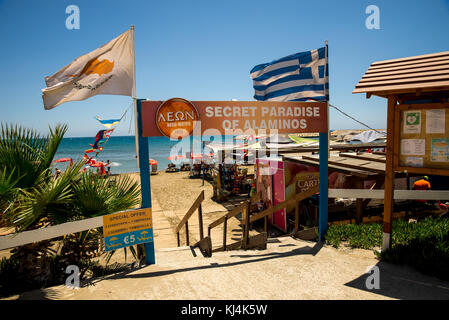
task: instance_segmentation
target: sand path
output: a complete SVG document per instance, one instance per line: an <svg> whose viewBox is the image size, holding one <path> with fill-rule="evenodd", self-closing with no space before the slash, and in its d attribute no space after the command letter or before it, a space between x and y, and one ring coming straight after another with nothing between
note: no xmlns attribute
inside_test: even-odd
<svg viewBox="0 0 449 320"><path fill-rule="evenodd" d="M201 179L190 179L187 172L178 172L174 173L158 172L158 174L151 176L151 191L153 222L154 240L156 249L177 247L177 240L175 230L177 226L196 199L203 190L205 194L205 198L202 204L204 235L207 235L207 229L208 225L225 214L246 199L243 197L238 197L224 203L218 203L212 200L213 192L213 188L210 182L206 181L203 187ZM238 216L228 221L227 234L228 244L241 239L242 230ZM198 214L195 212L189 220L189 231L190 245L194 244L200 239L199 232L199 227ZM223 224L211 230L212 247L218 247L222 245L223 233ZM185 229L183 228L180 233L180 237L181 245L185 245ZM140 177L138 173L127 174L140 184ZM252 230L252 234L257 232Z"/></svg>

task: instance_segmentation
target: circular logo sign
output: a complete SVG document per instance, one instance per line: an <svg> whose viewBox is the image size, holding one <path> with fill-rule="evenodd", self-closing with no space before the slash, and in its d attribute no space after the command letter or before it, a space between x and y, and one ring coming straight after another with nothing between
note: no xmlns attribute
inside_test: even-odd
<svg viewBox="0 0 449 320"><path fill-rule="evenodd" d="M199 115L194 105L187 100L180 98L172 98L161 104L156 113L156 124L162 134L168 137L179 139L190 135L193 133L195 121L199 121Z"/></svg>

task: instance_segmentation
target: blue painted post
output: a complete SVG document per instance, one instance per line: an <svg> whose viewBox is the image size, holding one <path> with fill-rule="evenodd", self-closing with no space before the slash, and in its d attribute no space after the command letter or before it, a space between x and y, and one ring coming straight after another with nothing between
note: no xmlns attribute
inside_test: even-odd
<svg viewBox="0 0 449 320"><path fill-rule="evenodd" d="M136 133L138 136L139 164L140 171L141 185L141 196L142 200L141 207L144 208L151 208L151 194L150 175L149 158L149 154L148 137L142 137L142 116L141 109L142 111L141 99L137 99L137 126L138 132ZM148 243L144 243L145 251L145 261L147 265L151 264L155 264L154 241L154 235L150 235L153 237L153 241Z"/></svg>
<svg viewBox="0 0 449 320"><path fill-rule="evenodd" d="M319 190L320 194L319 201L319 241L324 241L324 236L327 231L328 227L328 168L329 148L330 132L329 109L329 87L325 88L327 103L327 132L319 133ZM325 73L326 76L329 76L328 55L328 42L326 39L325 44L325 54L326 58Z"/></svg>
<svg viewBox="0 0 449 320"><path fill-rule="evenodd" d="M328 157L329 153L328 146L329 146L328 133L326 132L324 133L319 133L319 198L319 240L324 242L324 236L327 230L328 226Z"/></svg>

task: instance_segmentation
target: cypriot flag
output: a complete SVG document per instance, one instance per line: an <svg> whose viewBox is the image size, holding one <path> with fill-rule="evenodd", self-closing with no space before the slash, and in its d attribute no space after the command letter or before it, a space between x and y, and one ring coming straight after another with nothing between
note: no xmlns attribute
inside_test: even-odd
<svg viewBox="0 0 449 320"><path fill-rule="evenodd" d="M47 88L42 89L42 93L45 109L51 109L65 102L84 100L95 95L102 94L123 95L132 96L133 88L133 81L134 77L133 72L134 54L132 30L129 30L99 48L91 52L76 59L53 75L45 78Z"/></svg>

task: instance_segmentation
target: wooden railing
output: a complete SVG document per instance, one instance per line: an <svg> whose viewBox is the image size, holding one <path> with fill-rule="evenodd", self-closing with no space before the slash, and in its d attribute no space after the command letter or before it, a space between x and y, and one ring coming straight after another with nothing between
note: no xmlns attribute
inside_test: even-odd
<svg viewBox="0 0 449 320"><path fill-rule="evenodd" d="M212 229L224 223L223 230L223 251L226 251L227 239L227 223L229 219L236 216L241 213L244 217L246 213L250 211L250 206L257 202L261 199L261 195L262 194L258 193L252 197L248 200L239 205L228 213L210 224L209 223L208 230L208 237L211 237L211 229Z"/></svg>
<svg viewBox="0 0 449 320"><path fill-rule="evenodd" d="M272 214L289 206L295 205L295 225L293 234L297 233L299 229L299 202L310 197L319 191L319 186L314 186L304 192L296 194L293 198L289 199L278 204L261 212L251 215L250 210L251 205L257 202L261 199L261 194L259 193L241 204L222 217L208 225L208 237L211 238L211 229L223 224L223 243L222 250L226 252L227 244L227 221L231 218L236 216L240 213L242 213L242 218L241 223L243 227L242 240L241 244L244 249L248 248L249 244L249 231L251 223L264 218L264 232L267 233L268 225L268 219Z"/></svg>
<svg viewBox="0 0 449 320"><path fill-rule="evenodd" d="M178 248L180 245L180 231L185 224L186 240L186 246L190 245L189 240L189 234L188 221L195 211L198 210L199 230L200 237L200 241L204 239L203 230L202 208L201 204L204 199L204 191L202 191L191 207L187 212L181 221L176 228L175 231L177 235L177 240Z"/></svg>
<svg viewBox="0 0 449 320"><path fill-rule="evenodd" d="M264 229L266 233L267 230L268 217L274 213L285 208L291 205L295 205L295 225L294 229L293 234L297 233L299 229L299 202L305 199L310 197L319 191L319 185L310 188L304 192L298 193L292 198L282 202L276 205L261 212L251 215L247 212L244 218L244 223L243 246L245 249L248 245L249 231L250 224L260 219L264 218Z"/></svg>

